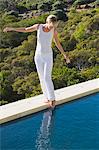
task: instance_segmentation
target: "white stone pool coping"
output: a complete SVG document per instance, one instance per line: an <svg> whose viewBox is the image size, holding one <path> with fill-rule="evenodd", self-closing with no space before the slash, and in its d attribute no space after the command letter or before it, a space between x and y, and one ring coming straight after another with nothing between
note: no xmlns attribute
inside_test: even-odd
<svg viewBox="0 0 99 150"><path fill-rule="evenodd" d="M42 101L44 101L44 96L45 95L41 94L40 95L25 99L14 102L1 106L0 107L0 124L16 119L20 118L24 116L38 112L47 108L48 108L48 105ZM84 82L70 86L55 90L56 101L56 105L58 105L66 102L71 101L84 96L89 95L93 93L99 92L99 78L98 78L96 79L95 79Z"/></svg>

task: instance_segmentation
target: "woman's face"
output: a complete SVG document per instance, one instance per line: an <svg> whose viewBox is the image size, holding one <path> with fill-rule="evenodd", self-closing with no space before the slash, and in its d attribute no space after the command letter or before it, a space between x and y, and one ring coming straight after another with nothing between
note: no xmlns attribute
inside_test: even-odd
<svg viewBox="0 0 99 150"><path fill-rule="evenodd" d="M51 23L51 20L47 18L46 22L48 26L50 29L55 28L57 28L58 24L58 22L53 23L52 21Z"/></svg>

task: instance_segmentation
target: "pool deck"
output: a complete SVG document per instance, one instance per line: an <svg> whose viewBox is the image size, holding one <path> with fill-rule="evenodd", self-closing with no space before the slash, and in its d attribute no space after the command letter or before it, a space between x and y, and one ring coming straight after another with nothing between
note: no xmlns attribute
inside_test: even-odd
<svg viewBox="0 0 99 150"><path fill-rule="evenodd" d="M35 113L48 108L48 105L42 101L44 101L44 96L45 95L41 94L40 95L25 99L14 102L4 105L0 106L0 124L16 119L20 118L27 115ZM58 105L66 102L71 101L84 96L89 95L93 93L99 92L99 78L97 79L95 79L84 82L70 86L55 90L56 101L56 105Z"/></svg>

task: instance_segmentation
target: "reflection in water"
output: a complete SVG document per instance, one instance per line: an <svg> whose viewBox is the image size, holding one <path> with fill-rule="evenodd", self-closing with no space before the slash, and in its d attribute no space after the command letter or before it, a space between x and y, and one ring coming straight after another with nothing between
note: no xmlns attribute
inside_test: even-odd
<svg viewBox="0 0 99 150"><path fill-rule="evenodd" d="M50 139L49 135L50 136L51 123L53 112L54 110L50 108L51 109L49 109L45 112L44 113L43 117L42 122L39 133L38 132L38 136L36 140L36 145L35 146L36 150L49 150L50 146L51 147Z"/></svg>

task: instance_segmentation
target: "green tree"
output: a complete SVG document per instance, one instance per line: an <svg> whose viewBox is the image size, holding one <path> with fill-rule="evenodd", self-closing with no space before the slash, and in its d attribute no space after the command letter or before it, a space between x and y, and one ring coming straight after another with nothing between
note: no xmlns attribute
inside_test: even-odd
<svg viewBox="0 0 99 150"><path fill-rule="evenodd" d="M89 67L92 66L96 66L94 65L99 63L97 61L98 55L97 50L93 48L89 49L84 48L79 50L75 49L74 51L70 52L71 54L71 60L74 66L78 68L76 69L83 70L84 70L84 69Z"/></svg>
<svg viewBox="0 0 99 150"><path fill-rule="evenodd" d="M91 80L97 78L99 78L99 66L95 65L97 66L93 67L87 68L82 71L81 70L81 75L84 79L85 77L85 80Z"/></svg>
<svg viewBox="0 0 99 150"><path fill-rule="evenodd" d="M59 0L55 2L52 6L52 10L55 10L60 9L64 11L64 9L66 6L64 2L63 1L59 1Z"/></svg>
<svg viewBox="0 0 99 150"><path fill-rule="evenodd" d="M49 1L47 2L45 2L38 4L37 9L41 11L46 11L44 12L48 11L51 11L52 6L50 5L53 4Z"/></svg>
<svg viewBox="0 0 99 150"><path fill-rule="evenodd" d="M61 10L62 9L58 9L53 11L52 10L52 14L56 15L59 21L60 20L67 21L68 19L67 15L66 15L65 11Z"/></svg>
<svg viewBox="0 0 99 150"><path fill-rule="evenodd" d="M41 87L40 86L38 77L37 73L33 72L32 72L28 75L30 76L25 76L24 78L18 77L15 79L15 81L12 86L13 86L13 90L17 92L17 94L24 94L26 98L27 97L30 97L32 94L32 96L37 95L41 93L42 93Z"/></svg>
<svg viewBox="0 0 99 150"><path fill-rule="evenodd" d="M55 89L57 89L71 85L76 84L80 82L84 81L82 77L81 76L80 72L75 68L71 68L73 69L69 68L65 67L67 66L63 66L60 68L61 67L57 68L53 68L53 72L52 77L55 87Z"/></svg>
<svg viewBox="0 0 99 150"><path fill-rule="evenodd" d="M1 99L2 101L3 99L3 104L5 100L6 104L7 103L9 99L10 95L12 95L11 92L12 92L11 83L10 83L8 78L10 74L10 71L1 71L0 74L0 99L1 97L0 103L2 102Z"/></svg>
<svg viewBox="0 0 99 150"><path fill-rule="evenodd" d="M7 0L0 0L0 11L8 10L7 11L14 9L13 10L17 9L16 8L16 4L15 0L9 0L11 1Z"/></svg>
<svg viewBox="0 0 99 150"><path fill-rule="evenodd" d="M76 0L74 4L75 5L79 5L88 4L92 2L95 2L97 0Z"/></svg>

